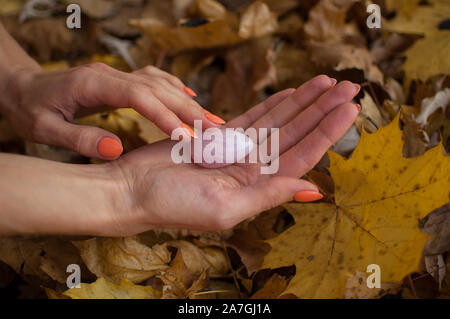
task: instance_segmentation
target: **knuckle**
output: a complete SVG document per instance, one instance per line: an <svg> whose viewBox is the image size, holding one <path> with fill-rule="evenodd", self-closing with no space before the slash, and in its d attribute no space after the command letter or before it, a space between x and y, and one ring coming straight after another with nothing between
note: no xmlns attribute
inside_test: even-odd
<svg viewBox="0 0 450 319"><path fill-rule="evenodd" d="M151 65L146 65L148 66L145 66L142 70L146 72L151 72L155 70L157 68Z"/></svg>
<svg viewBox="0 0 450 319"><path fill-rule="evenodd" d="M86 65L81 65L83 66L75 67L73 70L73 76L71 79L72 83L71 84L83 83L92 76L93 72L93 70Z"/></svg>
<svg viewBox="0 0 450 319"><path fill-rule="evenodd" d="M142 84L138 83L130 83L128 89L131 99L135 101L141 98L142 94L148 90L148 87Z"/></svg>
<svg viewBox="0 0 450 319"><path fill-rule="evenodd" d="M173 84L177 86L184 86L183 82L177 77L171 74L168 74L168 78L172 83Z"/></svg>
<svg viewBox="0 0 450 319"><path fill-rule="evenodd" d="M82 144L83 146L86 140L86 131L82 129L79 129L74 132L72 137L73 145L73 150L78 153L80 153L82 149Z"/></svg>
<svg viewBox="0 0 450 319"><path fill-rule="evenodd" d="M95 62L87 64L85 66L90 69L101 71L109 70L110 67L107 65L103 63L99 62Z"/></svg>
<svg viewBox="0 0 450 319"><path fill-rule="evenodd" d="M31 124L30 131L31 137L35 140L39 140L41 136L45 131L46 122L45 120L45 116L41 115L37 113L33 113L32 115L31 113Z"/></svg>
<svg viewBox="0 0 450 319"><path fill-rule="evenodd" d="M152 120L156 123L162 123L162 122L175 116L169 109L165 108L161 108L153 113Z"/></svg>

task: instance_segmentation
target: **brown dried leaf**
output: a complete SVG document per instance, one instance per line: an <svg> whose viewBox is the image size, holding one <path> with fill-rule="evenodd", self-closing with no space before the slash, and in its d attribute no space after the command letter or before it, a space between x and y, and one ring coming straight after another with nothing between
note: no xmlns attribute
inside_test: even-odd
<svg viewBox="0 0 450 319"><path fill-rule="evenodd" d="M279 214L283 210L280 208L277 208L261 214L248 224L244 223L242 228L235 229L233 236L227 240L226 244L237 252L246 268L249 275L258 270L263 261L264 257L270 250L270 246L264 242L264 240L275 236L278 234L273 230L273 227Z"/></svg>
<svg viewBox="0 0 450 319"><path fill-rule="evenodd" d="M200 15L202 17L213 20L218 19L225 19L227 14L227 10L226 9L220 2L213 0L196 0L190 10L195 11L192 13Z"/></svg>
<svg viewBox="0 0 450 319"><path fill-rule="evenodd" d="M64 17L59 18L35 19L29 20L22 24L20 24L14 19L9 19L2 21L4 23L5 27L27 52L36 56L41 62L48 61L56 57L63 56L70 52L76 52L78 49L78 41L76 41L76 34L66 27L66 22Z"/></svg>
<svg viewBox="0 0 450 319"><path fill-rule="evenodd" d="M0 238L0 260L7 264L19 274L36 276L45 281L49 281L54 280L60 283L65 284L68 275L66 271L69 264L78 264L81 268L82 280L93 280L92 274L86 268L76 248L67 240L54 237L44 238L18 238Z"/></svg>
<svg viewBox="0 0 450 319"><path fill-rule="evenodd" d="M335 70L340 71L348 69L357 69L364 72L364 77L368 80L383 85L384 81L384 76L374 62L370 52L364 47L355 47L354 45L338 43L330 43L308 42L308 49L314 62L319 65L333 67Z"/></svg>
<svg viewBox="0 0 450 319"><path fill-rule="evenodd" d="M155 245L151 248L141 243L134 236L123 238L94 238L84 241L73 242L80 252L82 258L91 272L98 277L102 277L118 284L123 277L135 283L141 282L166 269L170 260L170 253L167 248L167 244Z"/></svg>
<svg viewBox="0 0 450 319"><path fill-rule="evenodd" d="M71 2L80 5L82 12L92 18L97 19L105 18L112 14L114 9L116 5L116 1L98 0L94 1L90 0L74 0Z"/></svg>
<svg viewBox="0 0 450 319"><path fill-rule="evenodd" d="M147 18L148 19L134 19L130 20L130 24L140 29L145 34L149 36L154 43L172 53L192 49L204 49L236 44L242 41L237 32L237 19L217 20L194 27L186 26L172 26L159 20Z"/></svg>
<svg viewBox="0 0 450 319"><path fill-rule="evenodd" d="M419 222L421 230L427 234L432 236L425 245L424 250L424 255L434 255L443 254L450 251L450 204L447 204L435 210Z"/></svg>
<svg viewBox="0 0 450 319"><path fill-rule="evenodd" d="M355 123L358 128L360 132L364 129L371 133L375 132L377 129L387 124L387 123L382 116L378 107L375 103L372 97L366 92L364 96L360 101L361 111ZM376 126L373 124L375 122Z"/></svg>
<svg viewBox="0 0 450 319"><path fill-rule="evenodd" d="M268 6L264 2L260 1L256 1L251 4L244 12L241 17L239 28L239 36L244 39L255 38L264 36L273 33L277 30L278 26L277 20L275 16L270 10Z"/></svg>
<svg viewBox="0 0 450 319"><path fill-rule="evenodd" d="M160 278L164 283L162 299L174 299L191 298L195 297L195 294L204 290L209 286L209 280L207 272L202 272L199 277L191 273L185 263L181 250L178 251L170 266L160 277Z"/></svg>
<svg viewBox="0 0 450 319"><path fill-rule="evenodd" d="M200 248L190 242L182 240L174 241L167 242L167 245L178 248L181 252L184 262L191 273L195 275L199 275L208 269L208 271L211 277L220 277L228 274L229 268L226 255L223 249L215 247L206 247Z"/></svg>
<svg viewBox="0 0 450 319"><path fill-rule="evenodd" d="M279 297L286 288L288 284L288 279L275 273L266 282L263 287L253 294L250 299L275 299Z"/></svg>

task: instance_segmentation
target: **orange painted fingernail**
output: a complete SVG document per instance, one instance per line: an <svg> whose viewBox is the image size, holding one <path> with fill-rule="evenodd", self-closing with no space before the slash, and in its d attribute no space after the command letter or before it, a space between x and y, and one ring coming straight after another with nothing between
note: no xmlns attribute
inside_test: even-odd
<svg viewBox="0 0 450 319"><path fill-rule="evenodd" d="M191 137L198 138L197 134L196 134L192 128L187 125L183 123L181 126Z"/></svg>
<svg viewBox="0 0 450 319"><path fill-rule="evenodd" d="M219 117L213 114L206 110L204 110L205 116L207 119L216 124L225 124L226 122L226 121Z"/></svg>
<svg viewBox="0 0 450 319"><path fill-rule="evenodd" d="M361 111L361 107L360 104L355 104L355 105L358 110L359 113Z"/></svg>
<svg viewBox="0 0 450 319"><path fill-rule="evenodd" d="M294 199L295 201L300 202L311 202L319 200L323 198L323 195L315 191L312 191L307 190L303 191L300 191L295 194Z"/></svg>
<svg viewBox="0 0 450 319"><path fill-rule="evenodd" d="M110 137L106 137L101 139L97 146L98 153L102 156L105 157L110 158L114 158L121 155L123 151L123 148L121 143L115 139Z"/></svg>
<svg viewBox="0 0 450 319"><path fill-rule="evenodd" d="M190 88L185 86L184 88L184 92L190 96L193 97L197 97L197 94Z"/></svg>

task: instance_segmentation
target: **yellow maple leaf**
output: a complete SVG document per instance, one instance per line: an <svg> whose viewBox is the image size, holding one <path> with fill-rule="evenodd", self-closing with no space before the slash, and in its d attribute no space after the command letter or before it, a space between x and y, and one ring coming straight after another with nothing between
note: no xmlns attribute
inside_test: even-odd
<svg viewBox="0 0 450 319"><path fill-rule="evenodd" d="M416 79L424 82L434 76L442 74L450 74L450 56L448 53L450 49L450 31L440 32L441 31L437 31L428 34L425 38L418 40L406 53L407 59L403 67L405 71L405 81L407 88L412 80Z"/></svg>
<svg viewBox="0 0 450 319"><path fill-rule="evenodd" d="M439 24L447 19L450 15L450 3L446 0L433 0L430 5L421 5L417 6L415 5L413 9L409 10L404 9L400 11L397 17L391 21L387 22L384 27L386 29L393 32L422 35L438 30ZM408 6L412 6L414 2L409 0Z"/></svg>
<svg viewBox="0 0 450 319"><path fill-rule="evenodd" d="M418 80L425 81L434 76L442 74L450 74L450 58L447 53L450 46L450 31L444 30L439 30L439 25L450 17L450 2L446 0L430 0L430 4L417 6L411 14L401 11L399 15L394 19L386 23L385 29L393 32L416 35L421 35L425 37L419 40L410 48L406 52L407 59L403 67L405 74L405 90L409 91L410 84L412 80Z"/></svg>
<svg viewBox="0 0 450 319"><path fill-rule="evenodd" d="M158 299L161 295L158 291L149 286L142 286L133 284L130 280L122 279L121 284L115 284L108 281L103 278L98 278L96 282L89 284L82 283L80 288L73 288L68 290L63 293L64 296L67 296L73 299Z"/></svg>
<svg viewBox="0 0 450 319"><path fill-rule="evenodd" d="M274 268L296 264L296 274L284 293L292 293L301 298L342 298L347 280L357 271L366 271L368 265L377 263L381 268L381 282L396 282L417 269L424 244L427 238L418 228L418 220L449 201L450 177L450 158L443 155L441 145L430 150L422 156L415 158L403 158L402 153L403 144L397 117L392 123L373 134L363 133L360 142L349 161L330 151L331 174L335 182L335 204L324 203L314 204L288 204L284 206L295 218L295 225L277 237L268 241L272 249L265 258L262 268Z"/></svg>
<svg viewBox="0 0 450 319"><path fill-rule="evenodd" d="M422 0L385 0L387 10L389 11L396 10L400 10L405 14L410 14L416 7L420 2Z"/></svg>

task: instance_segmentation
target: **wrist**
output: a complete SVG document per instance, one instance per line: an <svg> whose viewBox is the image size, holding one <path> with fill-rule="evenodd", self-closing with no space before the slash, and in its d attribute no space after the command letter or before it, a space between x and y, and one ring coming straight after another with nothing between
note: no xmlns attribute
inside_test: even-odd
<svg viewBox="0 0 450 319"><path fill-rule="evenodd" d="M130 209L132 206L131 194L129 185L119 166L114 161L99 165L88 165L76 166L80 170L75 173L84 180L80 184L80 190L84 190L80 200L84 202L81 209L77 212L73 214L79 217L77 234L104 236L126 236L127 232L125 228L125 219L128 220Z"/></svg>

